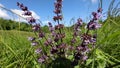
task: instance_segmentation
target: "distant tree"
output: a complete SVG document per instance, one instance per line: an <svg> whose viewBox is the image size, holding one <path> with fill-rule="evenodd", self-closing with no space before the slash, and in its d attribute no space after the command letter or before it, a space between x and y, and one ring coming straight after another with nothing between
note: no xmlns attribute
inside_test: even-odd
<svg viewBox="0 0 120 68"><path fill-rule="evenodd" d="M0 30L18 30L25 31L29 31L30 25L24 22L20 22L20 24L19 26L19 22L14 21L12 20L8 20L1 18L0 19Z"/></svg>

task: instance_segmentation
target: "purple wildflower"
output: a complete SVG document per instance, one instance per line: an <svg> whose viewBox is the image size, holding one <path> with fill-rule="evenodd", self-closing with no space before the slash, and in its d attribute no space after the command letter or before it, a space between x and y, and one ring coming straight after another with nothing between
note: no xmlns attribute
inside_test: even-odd
<svg viewBox="0 0 120 68"><path fill-rule="evenodd" d="M53 19L54 21L61 20L62 20L63 16L61 15L57 15L59 16L54 16Z"/></svg>
<svg viewBox="0 0 120 68"><path fill-rule="evenodd" d="M58 1L54 3L55 9L61 9L62 7L62 1L60 1L56 0Z"/></svg>
<svg viewBox="0 0 120 68"><path fill-rule="evenodd" d="M52 26L51 22L48 22L50 32L53 32L54 31L54 27Z"/></svg>
<svg viewBox="0 0 120 68"><path fill-rule="evenodd" d="M53 19L54 21L61 20L62 20L63 16L61 15L62 9L61 11L62 5L62 0L57 0L54 4L55 8L54 13L58 15L56 16L54 16Z"/></svg>
<svg viewBox="0 0 120 68"><path fill-rule="evenodd" d="M84 53L89 53L91 49L87 46L86 45Z"/></svg>
<svg viewBox="0 0 120 68"><path fill-rule="evenodd" d="M60 38L57 36L54 38L55 43L56 42L58 42Z"/></svg>
<svg viewBox="0 0 120 68"><path fill-rule="evenodd" d="M51 44L53 43L51 42L53 42L51 38L50 39L49 37L47 41Z"/></svg>
<svg viewBox="0 0 120 68"><path fill-rule="evenodd" d="M90 42L93 43L95 43L96 42L96 38L91 38Z"/></svg>
<svg viewBox="0 0 120 68"><path fill-rule="evenodd" d="M101 27L101 24L96 23L98 22L91 21L87 24L87 28L90 30L94 30L97 29Z"/></svg>
<svg viewBox="0 0 120 68"><path fill-rule="evenodd" d="M40 28L40 24L37 24L32 26L33 31L38 31Z"/></svg>
<svg viewBox="0 0 120 68"><path fill-rule="evenodd" d="M31 24L36 22L36 21L33 17L29 17L25 20L29 21L27 22Z"/></svg>
<svg viewBox="0 0 120 68"><path fill-rule="evenodd" d="M55 11L54 9L54 13L57 14L61 13L61 10L56 9Z"/></svg>
<svg viewBox="0 0 120 68"><path fill-rule="evenodd" d="M41 50L43 49L39 48L35 50L35 53L39 54L43 51Z"/></svg>
<svg viewBox="0 0 120 68"><path fill-rule="evenodd" d="M63 24L59 24L55 26L55 30L57 30L65 27L64 26Z"/></svg>
<svg viewBox="0 0 120 68"><path fill-rule="evenodd" d="M83 56L82 59L84 61L86 61L88 58L88 56Z"/></svg>
<svg viewBox="0 0 120 68"><path fill-rule="evenodd" d="M77 31L75 31L73 35L73 37L77 37L79 35Z"/></svg>
<svg viewBox="0 0 120 68"><path fill-rule="evenodd" d="M84 48L82 46L78 46L77 45L76 50L80 51Z"/></svg>
<svg viewBox="0 0 120 68"><path fill-rule="evenodd" d="M54 28L53 27L49 27L50 32L53 32L54 30Z"/></svg>
<svg viewBox="0 0 120 68"><path fill-rule="evenodd" d="M29 11L28 11L24 11L23 15L25 15L29 16L33 13Z"/></svg>
<svg viewBox="0 0 120 68"><path fill-rule="evenodd" d="M20 7L23 11L27 11L29 9L25 6L21 7Z"/></svg>
<svg viewBox="0 0 120 68"><path fill-rule="evenodd" d="M73 44L77 41L75 40L77 39L73 38L72 37L71 44Z"/></svg>
<svg viewBox="0 0 120 68"><path fill-rule="evenodd" d="M83 19L79 18L77 20L77 25L80 26L82 25L82 20Z"/></svg>
<svg viewBox="0 0 120 68"><path fill-rule="evenodd" d="M77 31L81 31L80 28L82 26L82 22L83 23L81 18L79 18L78 17L77 22L75 25L74 30Z"/></svg>
<svg viewBox="0 0 120 68"><path fill-rule="evenodd" d="M99 16L97 12L92 12L93 18L93 20L98 20L99 18Z"/></svg>
<svg viewBox="0 0 120 68"><path fill-rule="evenodd" d="M64 49L68 46L64 43L62 43L62 44L58 46L58 48L63 49Z"/></svg>
<svg viewBox="0 0 120 68"><path fill-rule="evenodd" d="M98 13L102 13L103 9L101 8L100 7L97 11Z"/></svg>
<svg viewBox="0 0 120 68"><path fill-rule="evenodd" d="M28 8L21 3L17 2L17 6L19 6L21 10L26 11L28 11Z"/></svg>
<svg viewBox="0 0 120 68"><path fill-rule="evenodd" d="M53 30L52 32L52 36L55 37L56 35L56 34Z"/></svg>
<svg viewBox="0 0 120 68"><path fill-rule="evenodd" d="M17 6L21 5L19 4L21 3L17 2Z"/></svg>
<svg viewBox="0 0 120 68"><path fill-rule="evenodd" d="M60 33L62 34L58 33L56 34L55 35L54 41L56 42L60 40L58 39L64 38L65 37L65 33Z"/></svg>
<svg viewBox="0 0 120 68"><path fill-rule="evenodd" d="M82 50L83 54L86 53L88 53L90 50L88 46L84 46Z"/></svg>
<svg viewBox="0 0 120 68"><path fill-rule="evenodd" d="M48 40L46 40L44 44L47 46L52 44L52 42L53 42L51 38L48 38Z"/></svg>
<svg viewBox="0 0 120 68"><path fill-rule="evenodd" d="M39 36L41 38L45 37L45 35L42 31L41 33L40 31Z"/></svg>
<svg viewBox="0 0 120 68"><path fill-rule="evenodd" d="M36 39L33 37L28 37L29 42L30 41L34 41Z"/></svg>
<svg viewBox="0 0 120 68"><path fill-rule="evenodd" d="M46 40L44 44L44 45L48 46L49 44Z"/></svg>
<svg viewBox="0 0 120 68"><path fill-rule="evenodd" d="M64 38L65 37L65 33L63 33L59 34L59 36L60 38Z"/></svg>
<svg viewBox="0 0 120 68"><path fill-rule="evenodd" d="M69 46L68 48L70 51L75 49L74 46Z"/></svg>
<svg viewBox="0 0 120 68"><path fill-rule="evenodd" d="M80 60L82 56L80 53L76 53L75 52L74 57L76 60Z"/></svg>
<svg viewBox="0 0 120 68"><path fill-rule="evenodd" d="M48 22L49 27L53 27L51 22Z"/></svg>
<svg viewBox="0 0 120 68"><path fill-rule="evenodd" d="M89 44L91 39L87 39L83 41L83 45L88 45Z"/></svg>
<svg viewBox="0 0 120 68"><path fill-rule="evenodd" d="M34 46L38 45L38 42L32 42L31 45Z"/></svg>
<svg viewBox="0 0 120 68"><path fill-rule="evenodd" d="M41 56L38 60L39 63L44 63L45 61L46 60L42 57Z"/></svg>
<svg viewBox="0 0 120 68"><path fill-rule="evenodd" d="M48 58L48 56L44 55L42 55L38 60L39 63L44 63Z"/></svg>
<svg viewBox="0 0 120 68"><path fill-rule="evenodd" d="M57 53L58 51L57 47L53 46L55 47L52 47L51 51L50 49L51 54Z"/></svg>

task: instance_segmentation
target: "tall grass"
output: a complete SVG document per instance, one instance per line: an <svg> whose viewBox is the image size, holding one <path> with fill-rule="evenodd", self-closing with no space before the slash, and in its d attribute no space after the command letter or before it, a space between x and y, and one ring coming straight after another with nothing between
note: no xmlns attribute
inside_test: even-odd
<svg viewBox="0 0 120 68"><path fill-rule="evenodd" d="M31 68L32 65L32 68L36 68L36 59L32 57L36 57L34 56L34 52L31 46L30 47L30 43L27 41L27 37L31 35L32 37L33 35L33 34L28 32L12 31L2 31L1 29L0 34L0 53L1 51L0 56L0 67L3 68L19 68L17 67L22 68Z"/></svg>

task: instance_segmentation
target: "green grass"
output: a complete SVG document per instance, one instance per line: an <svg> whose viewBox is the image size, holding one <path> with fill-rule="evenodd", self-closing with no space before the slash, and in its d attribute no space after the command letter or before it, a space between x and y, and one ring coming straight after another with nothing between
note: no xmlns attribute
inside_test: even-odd
<svg viewBox="0 0 120 68"><path fill-rule="evenodd" d="M32 47L31 46L29 41L27 41L27 37L29 36L33 36L34 34L29 32L15 31L2 31L1 29L0 34L0 53L1 51L0 56L0 68L19 68L17 67L24 68L31 68L32 65L32 68L37 68L35 67L37 66L36 59L32 57L36 57L34 55L34 51Z"/></svg>

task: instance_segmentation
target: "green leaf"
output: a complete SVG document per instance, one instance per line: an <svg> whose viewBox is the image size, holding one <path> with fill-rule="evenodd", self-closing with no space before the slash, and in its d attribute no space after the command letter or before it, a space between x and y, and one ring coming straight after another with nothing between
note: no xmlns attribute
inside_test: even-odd
<svg viewBox="0 0 120 68"><path fill-rule="evenodd" d="M78 64L77 66L74 67L76 68L80 68Z"/></svg>
<svg viewBox="0 0 120 68"><path fill-rule="evenodd" d="M105 61L101 59L98 61L97 60L98 66L97 68L105 68L106 66L106 61Z"/></svg>
<svg viewBox="0 0 120 68"><path fill-rule="evenodd" d="M6 66L6 68L9 68L15 65L15 64L20 62L19 59L18 61L14 61L14 62Z"/></svg>
<svg viewBox="0 0 120 68"><path fill-rule="evenodd" d="M87 66L91 63L92 63L93 60L92 59L88 59L86 62L86 66Z"/></svg>
<svg viewBox="0 0 120 68"><path fill-rule="evenodd" d="M110 35L106 38L102 40L99 44L101 44L106 41L110 39L112 39L120 35L120 31L118 31Z"/></svg>

